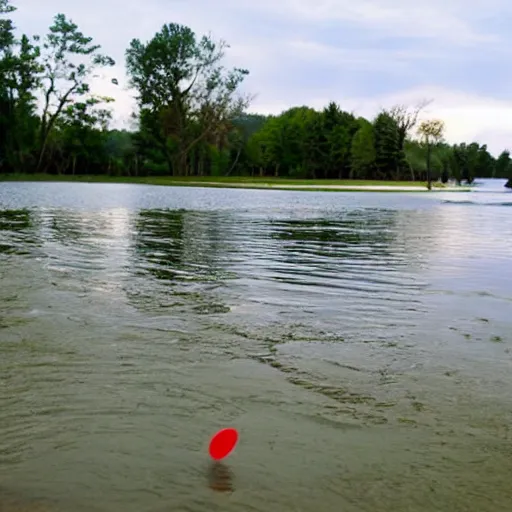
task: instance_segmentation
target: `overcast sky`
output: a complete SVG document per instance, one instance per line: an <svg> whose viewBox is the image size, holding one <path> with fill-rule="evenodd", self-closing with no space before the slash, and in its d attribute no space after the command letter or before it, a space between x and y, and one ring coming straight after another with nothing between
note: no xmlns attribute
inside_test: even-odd
<svg viewBox="0 0 512 512"><path fill-rule="evenodd" d="M18 9L14 16L19 30L29 34L44 34L54 15L60 11L77 23L82 31L91 36L118 62L113 74L119 77L120 88L104 83L100 89L116 98L116 118L118 123L127 118L133 108L132 93L127 89L124 68L124 52L132 38L147 40L165 23L175 22L189 25L198 35L211 32L214 37L224 39L231 45L226 64L249 68L250 74L243 89L257 95L250 110L265 113L277 113L292 106L305 105L321 108L333 99L344 109L371 118L380 108L399 103L412 105L422 99L435 100L425 111L426 116L443 118L447 127L446 138L451 142L475 140L486 144L495 155L507 147L512 147L512 69L510 65L512 53L512 0L177 0L92 0L71 2L64 0L12 0Z"/></svg>

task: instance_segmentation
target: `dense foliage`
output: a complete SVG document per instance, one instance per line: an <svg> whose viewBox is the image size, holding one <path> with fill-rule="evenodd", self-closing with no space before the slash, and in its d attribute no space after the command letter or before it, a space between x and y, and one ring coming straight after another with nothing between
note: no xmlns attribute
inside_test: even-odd
<svg viewBox="0 0 512 512"><path fill-rule="evenodd" d="M226 44L207 37L198 38L190 28L176 24L167 24L146 43L134 38L126 52L126 68L138 103L135 131L109 129L113 99L93 95L90 90L90 79L114 63L91 38L83 34L75 23L58 13L46 37L16 37L10 15L14 10L7 0L0 0L0 173L106 174L136 176L149 175L208 176L249 175L325 179L370 179L428 181L439 179L471 182L475 176L512 178L512 160L507 150L496 159L478 142L449 145L443 139L444 124L437 120L417 123L420 108L400 106L379 113L372 121L356 116L332 102L320 111L304 106L294 107L277 116L265 116L246 113L250 100L238 92L248 71L244 69L226 70L222 63Z"/></svg>

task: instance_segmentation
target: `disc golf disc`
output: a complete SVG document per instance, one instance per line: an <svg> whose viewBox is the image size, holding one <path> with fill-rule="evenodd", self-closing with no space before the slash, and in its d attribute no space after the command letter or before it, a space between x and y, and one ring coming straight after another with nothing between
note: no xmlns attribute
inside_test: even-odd
<svg viewBox="0 0 512 512"><path fill-rule="evenodd" d="M232 452L236 445L238 440L238 432L232 428L226 428L216 433L211 439L209 447L209 455L215 460L220 460L225 458Z"/></svg>

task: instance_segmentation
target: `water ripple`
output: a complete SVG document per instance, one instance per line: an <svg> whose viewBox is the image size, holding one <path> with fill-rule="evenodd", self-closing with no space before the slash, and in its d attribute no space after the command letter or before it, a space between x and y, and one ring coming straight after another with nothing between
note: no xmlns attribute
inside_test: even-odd
<svg viewBox="0 0 512 512"><path fill-rule="evenodd" d="M507 208L442 203L443 199L394 195L164 189L157 187L42 186L38 188L12 189L0 202L0 250L0 486L26 504L41 496L67 510L129 511L144 510L267 510L270 502L280 510L331 511L444 510L493 511L510 502L510 451L508 447L512 387L510 325L512 226ZM207 467L205 443L214 430L228 424L238 427L242 435L239 450L225 467ZM484 472L468 470L477 458L487 461ZM494 497L492 509L483 497L468 496L470 490ZM0 491L0 508L7 502Z"/></svg>

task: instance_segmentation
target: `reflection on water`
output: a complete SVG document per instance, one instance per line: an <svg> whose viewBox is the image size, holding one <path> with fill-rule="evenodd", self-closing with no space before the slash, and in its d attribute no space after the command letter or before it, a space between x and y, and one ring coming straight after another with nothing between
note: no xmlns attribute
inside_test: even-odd
<svg viewBox="0 0 512 512"><path fill-rule="evenodd" d="M31 246L38 244L31 235L34 234L30 210L26 209L18 210L0 210L0 254L5 253L14 253L22 255L31 253ZM10 233L9 237L2 236L5 231Z"/></svg>
<svg viewBox="0 0 512 512"><path fill-rule="evenodd" d="M212 462L209 467L208 475L209 485L212 490L222 492L231 492L234 490L233 481L233 475L231 469L222 462Z"/></svg>
<svg viewBox="0 0 512 512"><path fill-rule="evenodd" d="M0 189L0 223L0 491L0 511L37 510L40 502L53 511L282 510L365 512L461 510L473 512L508 510L512 499L510 433L512 403L511 290L512 222L507 208L443 203L447 195L422 197L403 194L337 194L86 186L10 184L4 196ZM209 463L204 441L228 423L241 430L243 442L228 464Z"/></svg>

